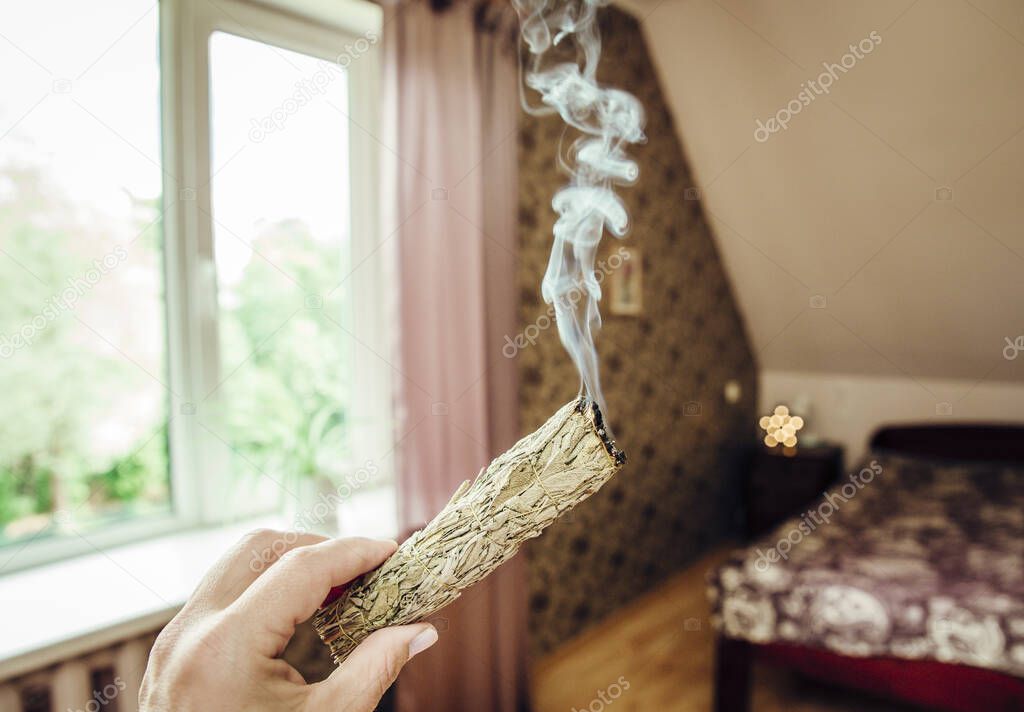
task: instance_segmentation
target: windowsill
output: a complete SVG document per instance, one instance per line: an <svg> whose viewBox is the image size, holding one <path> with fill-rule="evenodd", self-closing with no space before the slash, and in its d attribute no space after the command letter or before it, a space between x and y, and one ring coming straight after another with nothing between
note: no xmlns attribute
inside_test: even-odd
<svg viewBox="0 0 1024 712"><path fill-rule="evenodd" d="M0 631L0 680L14 677L132 636L155 630L165 624L188 598L204 574L220 555L248 530L267 526L281 528L285 521L280 517L267 517L219 527L190 530L18 572L0 578Z"/></svg>

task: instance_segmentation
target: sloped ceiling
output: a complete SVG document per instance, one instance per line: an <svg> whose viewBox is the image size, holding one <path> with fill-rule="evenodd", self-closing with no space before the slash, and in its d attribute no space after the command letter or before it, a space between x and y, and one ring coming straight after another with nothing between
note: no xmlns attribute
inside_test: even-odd
<svg viewBox="0 0 1024 712"><path fill-rule="evenodd" d="M633 0L625 4L641 21L759 360L764 369L1006 381L1024 381L1024 355L1012 361L1002 356L1006 341L1024 333L1024 4L1016 0L841 0ZM754 138L758 120L766 122L825 71L822 63L837 63L861 40L873 48L833 81L829 94L814 94L782 130Z"/></svg>

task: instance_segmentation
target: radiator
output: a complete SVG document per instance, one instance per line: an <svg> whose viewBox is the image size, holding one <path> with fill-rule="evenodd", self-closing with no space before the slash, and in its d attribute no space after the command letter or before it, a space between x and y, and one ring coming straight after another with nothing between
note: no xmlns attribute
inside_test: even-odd
<svg viewBox="0 0 1024 712"><path fill-rule="evenodd" d="M138 695L149 652L157 634L153 633L126 641L110 647L71 659L16 679L0 682L0 712L138 712Z"/></svg>

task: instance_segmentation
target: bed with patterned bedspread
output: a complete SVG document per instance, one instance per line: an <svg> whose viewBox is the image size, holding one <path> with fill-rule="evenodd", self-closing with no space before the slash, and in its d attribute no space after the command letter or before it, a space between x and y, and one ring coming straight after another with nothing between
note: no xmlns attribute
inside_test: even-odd
<svg viewBox="0 0 1024 712"><path fill-rule="evenodd" d="M708 578L715 623L726 636L761 643L784 643L821 648L847 656L877 656L967 664L1024 678L1024 468L1018 465L966 464L878 454L867 458L863 467L827 493L802 515L792 518L748 548L738 551Z"/></svg>

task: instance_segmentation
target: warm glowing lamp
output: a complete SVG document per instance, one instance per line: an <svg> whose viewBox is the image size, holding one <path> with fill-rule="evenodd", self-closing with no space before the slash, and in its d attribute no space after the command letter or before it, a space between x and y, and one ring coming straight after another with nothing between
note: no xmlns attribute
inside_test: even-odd
<svg viewBox="0 0 1024 712"><path fill-rule="evenodd" d="M770 416L763 416L759 421L759 425L766 433L763 441L766 446L771 447L782 445L788 448L795 447L797 443L797 433L804 425L803 419L799 416L791 416L788 407L784 405L777 405Z"/></svg>

